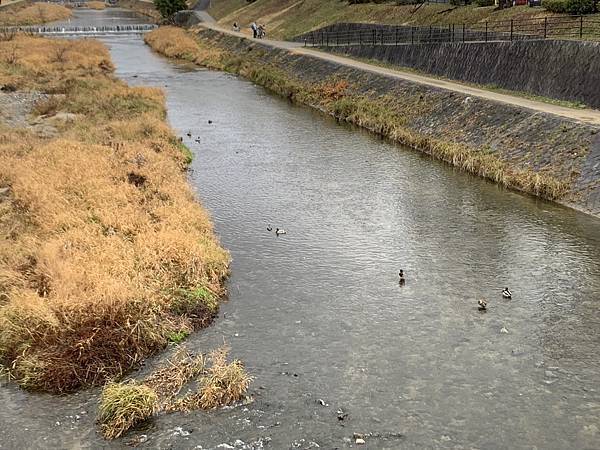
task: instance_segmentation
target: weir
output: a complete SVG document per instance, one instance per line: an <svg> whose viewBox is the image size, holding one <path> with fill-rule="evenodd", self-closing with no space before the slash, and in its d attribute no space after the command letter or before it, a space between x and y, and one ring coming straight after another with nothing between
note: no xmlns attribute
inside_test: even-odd
<svg viewBox="0 0 600 450"><path fill-rule="evenodd" d="M124 24L122 25L100 26L37 26L15 27L4 27L0 28L0 34L15 33L20 32L50 36L71 35L93 36L98 35L116 35L143 34L159 27L154 24Z"/></svg>

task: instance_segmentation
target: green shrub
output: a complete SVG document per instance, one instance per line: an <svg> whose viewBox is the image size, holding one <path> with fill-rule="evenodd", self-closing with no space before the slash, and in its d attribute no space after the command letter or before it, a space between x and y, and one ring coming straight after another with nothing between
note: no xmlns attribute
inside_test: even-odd
<svg viewBox="0 0 600 450"><path fill-rule="evenodd" d="M547 11L555 13L564 14L582 15L594 13L596 10L596 2L593 0L543 0L542 4Z"/></svg>

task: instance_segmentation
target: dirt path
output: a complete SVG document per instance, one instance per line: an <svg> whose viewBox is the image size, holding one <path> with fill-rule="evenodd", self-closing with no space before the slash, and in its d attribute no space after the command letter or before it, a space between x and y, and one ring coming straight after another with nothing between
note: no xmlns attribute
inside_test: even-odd
<svg viewBox="0 0 600 450"><path fill-rule="evenodd" d="M555 115L590 124L600 125L600 111L592 109L575 109L520 97L491 91L466 85L456 82L448 81L404 71L386 68L365 63L349 58L319 51L311 48L306 48L300 43L265 39L260 42L271 47L289 50L296 53L308 55L347 66L367 71L438 88L452 91L501 103L515 105L532 110ZM213 23L201 23L202 26L240 37L249 38L244 34L235 32Z"/></svg>

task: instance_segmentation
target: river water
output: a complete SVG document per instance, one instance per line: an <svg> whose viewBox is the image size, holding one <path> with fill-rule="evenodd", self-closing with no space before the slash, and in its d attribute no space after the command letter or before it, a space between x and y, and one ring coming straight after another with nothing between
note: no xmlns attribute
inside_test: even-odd
<svg viewBox="0 0 600 450"><path fill-rule="evenodd" d="M503 189L409 150L285 101L248 82L231 75L178 65L152 53L138 37L107 38L119 76L130 83L163 87L166 91L170 121L195 154L190 177L233 259L228 299L214 325L187 340L190 348L203 352L227 341L255 378L251 388L253 404L209 412L164 415L109 446L118 447L140 438L148 448L216 448L221 444L251 448L350 448L353 433L372 433L361 448L544 449L600 449L600 220ZM0 448L75 448L108 446L95 432L94 421L98 390L65 397L25 394L13 385L0 387ZM267 224L285 228L289 234L279 237L266 230ZM506 285L513 290L513 300L503 300L499 294ZM488 312L477 311L477 299L488 298ZM398 286L398 268L406 270L406 286ZM349 415L339 421L338 409Z"/></svg>

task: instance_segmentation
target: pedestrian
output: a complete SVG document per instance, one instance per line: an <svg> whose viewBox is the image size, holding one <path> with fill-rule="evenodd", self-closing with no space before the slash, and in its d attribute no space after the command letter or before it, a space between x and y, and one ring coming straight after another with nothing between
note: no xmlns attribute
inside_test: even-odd
<svg viewBox="0 0 600 450"><path fill-rule="evenodd" d="M256 23L252 21L251 28L253 32L253 38L257 38L258 28Z"/></svg>
<svg viewBox="0 0 600 450"><path fill-rule="evenodd" d="M259 39L263 39L266 35L265 26L262 24L261 24L258 26L257 35Z"/></svg>

